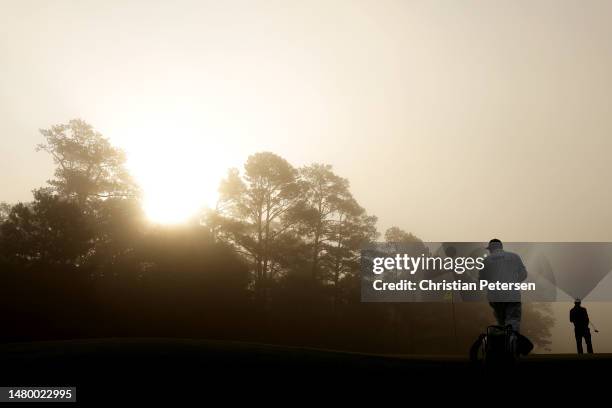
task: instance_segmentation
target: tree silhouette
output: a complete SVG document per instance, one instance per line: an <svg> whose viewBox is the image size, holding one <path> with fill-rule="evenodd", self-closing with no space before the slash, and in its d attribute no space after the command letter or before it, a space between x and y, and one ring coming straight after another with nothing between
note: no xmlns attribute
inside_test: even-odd
<svg viewBox="0 0 612 408"><path fill-rule="evenodd" d="M300 175L303 182L302 205L296 208L293 215L301 220L302 227L300 231L308 241L311 252L310 260L312 278L315 280L319 278L320 258L329 255L329 242L334 238L333 231L337 236L338 229L333 226L341 221L340 218L346 209L358 210L355 201L350 192L348 180L342 178L334 174L330 165L314 164L300 169Z"/></svg>
<svg viewBox="0 0 612 408"><path fill-rule="evenodd" d="M322 258L322 263L329 272L328 278L332 283L334 289L333 293L334 305L338 305L345 296L343 292L346 287L358 279L360 268L359 260L362 247L376 239L378 234L376 230L377 217L367 215L364 209L359 207L355 201L347 203L339 209L336 222L331 226L330 239L325 245L326 253Z"/></svg>
<svg viewBox="0 0 612 408"><path fill-rule="evenodd" d="M44 189L34 191L34 201L28 205L20 203L12 207L7 219L1 226L1 248L4 253L24 263L30 264L37 263L47 265L51 264L78 265L91 249L93 242L93 225L76 203L50 193Z"/></svg>
<svg viewBox="0 0 612 408"><path fill-rule="evenodd" d="M136 195L137 189L135 185L124 166L126 159L124 152L112 146L109 141L87 123L79 119L74 119L65 124L55 125L48 129L39 130L47 142L38 145L36 149L48 152L52 157L57 167L55 171L55 178L48 181L54 192L63 196L77 199L80 204L85 204L89 198L128 197Z"/></svg>
<svg viewBox="0 0 612 408"><path fill-rule="evenodd" d="M145 220L137 188L125 168L125 155L86 122L76 120L41 131L46 141L37 148L51 154L58 168L47 187L35 190L32 202L0 206L0 307L13 312L0 315L3 340L133 336L208 337L307 345L368 351L431 353L465 351L471 342L492 318L487 304L466 303L457 305L459 349L449 347L451 321L448 304L370 304L360 302L360 250L377 239L376 217L367 214L351 194L348 180L336 175L328 164L313 164L297 169L281 157L267 151L249 156L242 174L233 168L221 183L218 207L201 222L169 227L155 226ZM552 322L545 306L525 306L525 329L537 345L547 345ZM386 231L385 240L398 245L425 246L417 236L394 226Z"/></svg>
<svg viewBox="0 0 612 408"><path fill-rule="evenodd" d="M0 223L4 222L8 217L10 213L12 206L9 204L5 202L0 202Z"/></svg>
<svg viewBox="0 0 612 408"><path fill-rule="evenodd" d="M267 291L271 272L274 268L273 246L290 232L289 229L296 223L287 216L300 198L300 187L297 181L297 171L284 159L272 153L262 152L249 157L244 167L244 180L235 169L230 171L220 187L220 201L224 211L217 215L216 221L221 227L222 237L237 246L243 254L249 258L254 267L254 286L256 294L263 299Z"/></svg>
<svg viewBox="0 0 612 408"><path fill-rule="evenodd" d="M419 243L424 242L413 234L405 231L398 227L394 226L386 230L384 236L386 243L400 243L404 244Z"/></svg>

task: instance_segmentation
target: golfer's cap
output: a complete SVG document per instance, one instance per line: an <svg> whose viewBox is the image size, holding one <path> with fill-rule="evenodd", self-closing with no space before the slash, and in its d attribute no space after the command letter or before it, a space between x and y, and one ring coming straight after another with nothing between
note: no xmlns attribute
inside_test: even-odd
<svg viewBox="0 0 612 408"><path fill-rule="evenodd" d="M487 245L486 249L494 249L503 248L503 246L502 242L498 239L495 238L490 240L488 246Z"/></svg>

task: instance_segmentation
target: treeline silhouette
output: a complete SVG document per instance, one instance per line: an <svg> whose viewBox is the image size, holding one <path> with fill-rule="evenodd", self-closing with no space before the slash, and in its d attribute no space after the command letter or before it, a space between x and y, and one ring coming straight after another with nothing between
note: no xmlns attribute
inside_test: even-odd
<svg viewBox="0 0 612 408"><path fill-rule="evenodd" d="M45 141L37 148L51 155L57 167L47 186L34 191L32 202L0 205L1 337L2 342L75 338L140 336L197 337L290 344L365 351L407 353L462 353L492 319L488 305L475 303L451 304L369 304L360 302L359 249L378 238L375 216L368 215L351 194L348 181L334 173L330 165L315 164L297 168L269 151L250 156L241 172L233 168L220 186L218 207L181 226L155 226L147 221L140 206L140 191L125 169L125 155L83 120L75 120L40 131ZM525 333L539 346L547 346L552 322L549 309L542 305L525 305ZM394 226L383 235L389 242L421 242L417 237Z"/></svg>

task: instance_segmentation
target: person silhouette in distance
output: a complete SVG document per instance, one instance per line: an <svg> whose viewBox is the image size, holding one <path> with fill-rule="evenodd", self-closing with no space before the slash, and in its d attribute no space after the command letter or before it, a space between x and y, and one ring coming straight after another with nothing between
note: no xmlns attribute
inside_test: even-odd
<svg viewBox="0 0 612 408"><path fill-rule="evenodd" d="M587 352L592 355L593 351L592 342L589 326L589 318L587 309L581 306L581 299L575 299L574 306L570 311L570 322L574 324L574 330L577 348L577 352L579 355L583 354L583 349L582 340L584 337L587 347Z"/></svg>

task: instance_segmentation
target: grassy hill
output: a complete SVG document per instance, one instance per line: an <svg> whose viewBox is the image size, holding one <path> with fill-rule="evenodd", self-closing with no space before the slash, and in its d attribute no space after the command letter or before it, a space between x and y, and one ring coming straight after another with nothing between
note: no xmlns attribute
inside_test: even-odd
<svg viewBox="0 0 612 408"><path fill-rule="evenodd" d="M370 392L403 393L407 390L444 390L497 389L499 376L472 366L466 357L380 355L272 345L208 340L115 338L85 340L0 344L0 385L72 385L77 387L77 400L82 401L114 401L126 398L133 400L153 400L163 397L199 397L207 399L214 395L248 399L259 393L277 397L283 392L298 393L306 398L325 395L349 400L372 396ZM565 383L576 385L576 378L592 383L597 372L609 372L612 367L612 355L577 356L567 355L534 355L522 360L515 371L509 375L513 381L532 384L554 383L561 387Z"/></svg>

